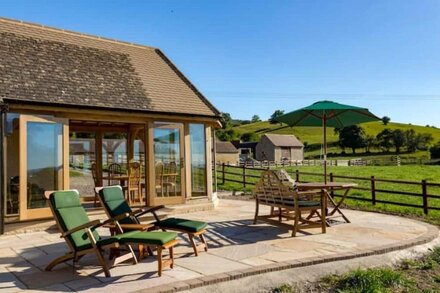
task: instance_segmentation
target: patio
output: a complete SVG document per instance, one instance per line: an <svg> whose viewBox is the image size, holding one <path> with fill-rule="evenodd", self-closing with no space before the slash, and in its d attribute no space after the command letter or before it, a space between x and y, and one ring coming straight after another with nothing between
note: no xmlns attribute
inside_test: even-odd
<svg viewBox="0 0 440 293"><path fill-rule="evenodd" d="M66 251L67 247L57 232L52 230L22 234L0 236L0 290L14 292L29 289L37 289L42 291L127 292L150 288L154 291L169 291L184 290L224 281L280 270L312 265L327 262L385 253L429 242L438 237L438 230L434 226L404 218L380 214L348 210L343 210L353 223L336 223L324 234L320 234L320 229L310 229L310 236L300 233L294 238L290 237L289 225L274 225L261 222L253 226L254 201L223 200L215 210L186 214L185 217L209 222L209 229L207 239L210 246L208 253L202 252L198 258L191 255L191 247L187 245L187 239L183 238L176 250L176 264L173 270L165 270L162 278L157 276L157 262L152 258L143 259L138 265L121 264L111 269L112 277L107 279L98 267L95 256L85 256L74 271L70 264L57 266L51 273L42 270L53 259ZM270 208L264 207L260 213L268 213ZM102 228L103 234L108 232Z"/></svg>

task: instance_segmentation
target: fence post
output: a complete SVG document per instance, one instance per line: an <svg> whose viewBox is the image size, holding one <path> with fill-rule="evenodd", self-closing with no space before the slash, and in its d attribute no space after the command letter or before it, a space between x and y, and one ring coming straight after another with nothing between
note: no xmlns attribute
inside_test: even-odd
<svg viewBox="0 0 440 293"><path fill-rule="evenodd" d="M334 179L332 171L329 175L330 182L334 182ZM332 188L330 194L333 199L334 197L334 191Z"/></svg>
<svg viewBox="0 0 440 293"><path fill-rule="evenodd" d="M243 166L243 174L242 172L243 178L243 186L245 189L246 185L246 166Z"/></svg>
<svg viewBox="0 0 440 293"><path fill-rule="evenodd" d="M376 188L375 177L373 176L371 176L371 188L372 204L375 205L376 205Z"/></svg>
<svg viewBox="0 0 440 293"><path fill-rule="evenodd" d="M423 205L423 210L425 215L428 215L428 202L427 191L427 187L426 180L422 180L422 187Z"/></svg>
<svg viewBox="0 0 440 293"><path fill-rule="evenodd" d="M222 185L226 184L225 183L225 164L223 161L222 166Z"/></svg>
<svg viewBox="0 0 440 293"><path fill-rule="evenodd" d="M299 172L298 168L295 172L295 178L296 182L299 182Z"/></svg>

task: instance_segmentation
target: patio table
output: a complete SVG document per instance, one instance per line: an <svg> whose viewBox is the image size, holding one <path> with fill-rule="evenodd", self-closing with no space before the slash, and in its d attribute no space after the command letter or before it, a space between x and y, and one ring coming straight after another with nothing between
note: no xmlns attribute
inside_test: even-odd
<svg viewBox="0 0 440 293"><path fill-rule="evenodd" d="M298 182L296 185L299 191L303 191L320 189L326 194L328 199L333 205L333 210L326 214L326 218L330 218L334 217L335 213L339 213L346 222L349 223L351 222L349 220L340 209L340 207L344 201L350 189L358 185L355 183L333 182L329 182L325 183L323 182L318 182L302 183ZM339 201L335 201L335 199L331 196L331 192L337 190L345 190Z"/></svg>
<svg viewBox="0 0 440 293"><path fill-rule="evenodd" d="M119 180L121 186L125 186L125 182L129 179L129 176L127 175L122 174L122 175L107 176L103 176L102 179L105 180Z"/></svg>

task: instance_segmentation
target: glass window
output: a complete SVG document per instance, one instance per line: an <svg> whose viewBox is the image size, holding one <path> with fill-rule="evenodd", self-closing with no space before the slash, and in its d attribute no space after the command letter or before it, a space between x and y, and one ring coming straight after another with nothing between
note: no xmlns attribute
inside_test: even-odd
<svg viewBox="0 0 440 293"><path fill-rule="evenodd" d="M94 186L100 186L97 172L96 171L96 163L95 152L96 136L94 132L84 132L70 131L69 150L70 181L70 188L78 190L81 196L86 197L90 197L94 196Z"/></svg>
<svg viewBox="0 0 440 293"><path fill-rule="evenodd" d="M6 132L5 142L6 150L6 175L7 191L6 202L5 206L7 215L13 215L18 214L19 210L19 140L19 114L13 113L7 113L5 130Z"/></svg>
<svg viewBox="0 0 440 293"><path fill-rule="evenodd" d="M193 196L197 196L206 195L206 149L205 130L205 126L202 124L189 124L190 140L191 166L191 172L192 194Z"/></svg>
<svg viewBox="0 0 440 293"><path fill-rule="evenodd" d="M27 197L27 209L42 208L47 206L47 201L44 197L44 192L48 190L57 190L62 188L63 180L63 129L62 124L58 123L28 122L27 127Z"/></svg>
<svg viewBox="0 0 440 293"><path fill-rule="evenodd" d="M155 172L156 180L155 184L156 194L157 197L176 197L181 196L181 167L182 169L181 160L181 133L183 125L178 123L169 123L155 122L153 141L154 145L153 146L155 162Z"/></svg>
<svg viewBox="0 0 440 293"><path fill-rule="evenodd" d="M110 132L108 133L104 133L102 143L102 169L104 174L104 178L103 185L118 185L125 186L125 179L113 179L121 175L127 174L127 162L128 164L127 155L127 133L121 132Z"/></svg>

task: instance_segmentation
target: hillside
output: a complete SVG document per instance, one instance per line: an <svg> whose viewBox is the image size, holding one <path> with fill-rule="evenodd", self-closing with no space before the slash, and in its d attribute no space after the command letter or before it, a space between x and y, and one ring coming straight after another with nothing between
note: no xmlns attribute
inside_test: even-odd
<svg viewBox="0 0 440 293"><path fill-rule="evenodd" d="M237 126L233 128L241 134L248 132L254 132L261 136L266 133L287 134L293 134L299 138L303 142L305 142L310 145L320 145L322 142L322 127L289 127L285 125L271 124L267 121L263 121L255 123ZM412 129L418 133L428 133L432 135L434 139L434 143L440 142L440 129L430 127L390 122L386 126L381 122L370 122L361 124L367 135L371 135L375 136L385 128L392 129L400 129L404 131ZM334 129L329 127L327 131L329 144L333 143L338 141L338 137L334 133ZM339 148L329 148L329 152L339 152ZM308 153L308 156L316 152L316 151Z"/></svg>

